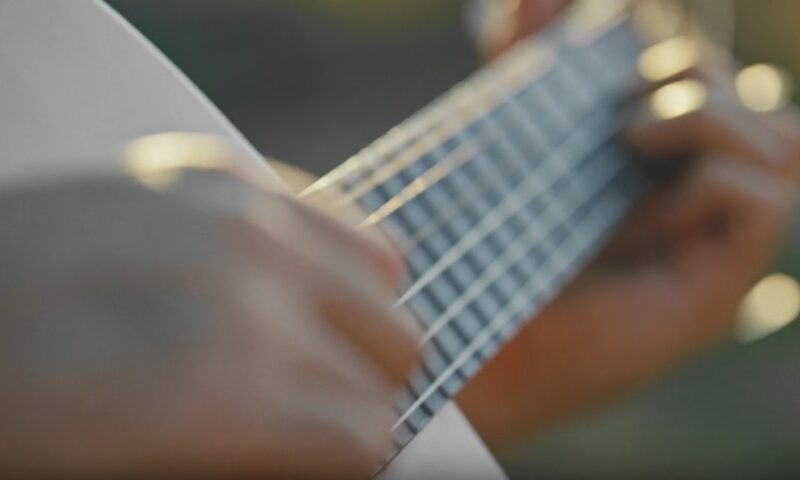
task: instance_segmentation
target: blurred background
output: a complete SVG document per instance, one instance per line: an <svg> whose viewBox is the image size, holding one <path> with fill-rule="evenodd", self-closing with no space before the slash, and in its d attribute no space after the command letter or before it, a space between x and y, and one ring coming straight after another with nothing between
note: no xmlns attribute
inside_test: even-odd
<svg viewBox="0 0 800 480"><path fill-rule="evenodd" d="M464 1L448 0L110 0L111 4L148 36L204 90L264 154L319 174L325 173L479 67L479 56L465 26ZM669 378L666 382L624 403L540 438L502 461L513 478L581 479L614 478L768 478L800 471L800 324L793 323L800 309L800 290L794 278L800 275L800 238L796 228L769 275L749 297L738 343L713 352ZM692 7L745 64L770 61L800 77L800 0L699 0Z"/></svg>

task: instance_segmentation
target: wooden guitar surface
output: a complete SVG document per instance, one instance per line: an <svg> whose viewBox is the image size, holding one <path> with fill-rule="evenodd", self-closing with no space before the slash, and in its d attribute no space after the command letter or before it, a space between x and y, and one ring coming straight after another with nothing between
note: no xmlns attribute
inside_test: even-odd
<svg viewBox="0 0 800 480"><path fill-rule="evenodd" d="M167 131L187 131L214 134L228 139L247 159L269 171L270 167L226 118L159 52L110 8L96 0L53 1L43 0L3 0L0 4L0 159L0 172L26 170L33 161L64 168L64 162L112 150L140 136ZM507 478L455 405L450 403L389 467L383 475L387 479L448 478L493 480Z"/></svg>

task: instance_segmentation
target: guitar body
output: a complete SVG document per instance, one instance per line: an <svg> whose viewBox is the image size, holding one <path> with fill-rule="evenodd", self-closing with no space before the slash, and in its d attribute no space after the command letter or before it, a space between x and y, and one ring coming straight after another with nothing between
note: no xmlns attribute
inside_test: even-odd
<svg viewBox="0 0 800 480"><path fill-rule="evenodd" d="M113 149L140 136L167 131L187 131L213 134L226 138L241 151L244 157L269 171L267 163L218 110L162 55L118 15L97 0L62 2L42 0L3 0L0 4L0 167L2 175L26 170L32 162L51 162L77 159ZM388 479L448 478L493 480L507 478L456 406L451 401L431 422L413 442L398 455L381 476ZM285 177L292 183L302 182L302 175L291 173Z"/></svg>

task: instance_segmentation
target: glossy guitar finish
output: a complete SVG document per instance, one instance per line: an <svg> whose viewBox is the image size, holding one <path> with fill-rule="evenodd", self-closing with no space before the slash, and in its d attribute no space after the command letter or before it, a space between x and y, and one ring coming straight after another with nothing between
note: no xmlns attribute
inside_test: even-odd
<svg viewBox="0 0 800 480"><path fill-rule="evenodd" d="M32 162L68 170L71 166L58 163L117 149L121 145L143 135L169 131L192 131L222 136L238 147L247 159L269 171L264 160L212 104L150 44L121 18L99 1L1 0L0 5L0 170L4 176L28 169ZM450 403L419 437L392 464L385 474L390 479L449 478L493 480L506 477L455 406Z"/></svg>

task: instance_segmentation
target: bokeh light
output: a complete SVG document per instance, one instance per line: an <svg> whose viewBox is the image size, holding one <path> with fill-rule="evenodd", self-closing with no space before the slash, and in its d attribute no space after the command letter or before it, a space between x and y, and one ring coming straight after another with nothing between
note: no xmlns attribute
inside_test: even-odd
<svg viewBox="0 0 800 480"><path fill-rule="evenodd" d="M758 340L781 329L795 320L800 312L800 285L797 280L787 274L777 273L765 277L753 287L744 300L741 311L738 335L741 340L747 342Z"/></svg>
<svg viewBox="0 0 800 480"><path fill-rule="evenodd" d="M699 56L699 49L696 42L687 36L679 36L650 47L640 56L638 66L640 74L647 80L655 82L662 81L689 69L697 63Z"/></svg>
<svg viewBox="0 0 800 480"><path fill-rule="evenodd" d="M757 64L741 70L736 79L736 87L739 98L748 108L758 112L769 112L779 110L788 103L791 92L789 77L785 71L776 66L765 64Z"/></svg>
<svg viewBox="0 0 800 480"><path fill-rule="evenodd" d="M696 80L688 79L669 84L657 90L651 97L650 105L652 113L658 118L665 120L675 118L690 113L703 107L707 101L708 95L707 87L702 83Z"/></svg>

